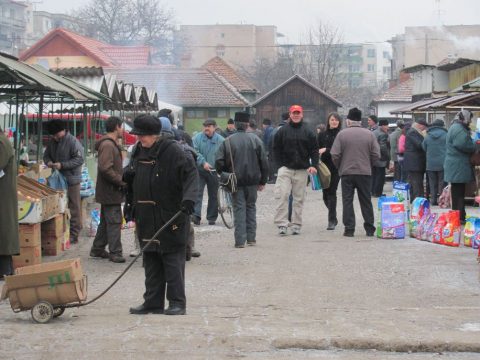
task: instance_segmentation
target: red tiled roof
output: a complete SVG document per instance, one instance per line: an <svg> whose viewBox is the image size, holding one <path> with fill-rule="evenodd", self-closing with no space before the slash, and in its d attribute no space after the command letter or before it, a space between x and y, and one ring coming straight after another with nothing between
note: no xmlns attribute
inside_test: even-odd
<svg viewBox="0 0 480 360"><path fill-rule="evenodd" d="M403 102L410 103L412 100L412 96L414 81L413 79L409 79L394 86L387 90L383 93L376 97L373 101L377 103L382 102Z"/></svg>
<svg viewBox="0 0 480 360"><path fill-rule="evenodd" d="M51 31L36 43L22 53L19 59L23 61L34 55L39 49L57 36L61 37L65 40L72 43L82 51L96 60L102 66L116 67L117 66L145 66L150 64L150 48L147 46L116 46L105 43L92 38L89 38L62 28L56 28Z"/></svg>
<svg viewBox="0 0 480 360"><path fill-rule="evenodd" d="M117 74L117 78L129 83L140 84L148 88L157 90L158 100L184 107L243 107L248 104L248 100L243 97L238 91L221 76L212 73L204 69L191 69L160 67L149 66L145 67L132 69L122 68L112 68L105 71Z"/></svg>
<svg viewBox="0 0 480 360"><path fill-rule="evenodd" d="M257 89L251 84L236 72L231 66L222 59L220 57L216 56L203 65L202 68L209 70L211 72L216 73L224 78L231 84L240 92L251 92L258 93Z"/></svg>

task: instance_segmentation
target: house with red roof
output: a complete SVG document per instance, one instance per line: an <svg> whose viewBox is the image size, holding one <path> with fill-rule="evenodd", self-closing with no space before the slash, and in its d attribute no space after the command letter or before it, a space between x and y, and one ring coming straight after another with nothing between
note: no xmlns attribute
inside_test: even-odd
<svg viewBox="0 0 480 360"><path fill-rule="evenodd" d="M60 28L56 28L51 31L29 48L20 54L19 59L29 64L39 64L48 69L87 67L101 67L124 68L141 67L151 65L151 49L147 46L118 46L105 43L95 39L86 37L66 29Z"/></svg>

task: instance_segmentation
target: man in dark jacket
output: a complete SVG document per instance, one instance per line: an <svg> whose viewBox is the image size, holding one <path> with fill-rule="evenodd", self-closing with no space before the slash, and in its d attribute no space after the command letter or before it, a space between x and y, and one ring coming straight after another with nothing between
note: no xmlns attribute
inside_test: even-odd
<svg viewBox="0 0 480 360"><path fill-rule="evenodd" d="M427 176L430 187L430 197L431 205L437 205L437 201L445 186L444 179L444 164L446 153L446 143L447 131L443 120L437 118L431 125L427 131L427 135L423 141L422 146L426 154L426 166Z"/></svg>
<svg viewBox="0 0 480 360"><path fill-rule="evenodd" d="M373 209L371 199L371 173L373 164L380 159L380 149L374 134L370 131L361 127L361 111L355 107L349 110L347 121L348 128L341 131L337 136L330 151L333 162L338 169L341 179L343 211L343 222L345 227L344 236L353 237L355 230L355 216L353 203L356 188L364 221L364 227L367 236L373 236L375 231Z"/></svg>
<svg viewBox="0 0 480 360"><path fill-rule="evenodd" d="M238 191L232 194L234 215L234 224L235 228L234 235L236 248L244 248L245 242L252 246L256 244L256 210L257 190L263 191L268 177L268 164L265 151L261 141L257 136L252 133L246 133L246 128L250 117L248 113L244 112L238 112L234 114L237 132L222 143L216 154L215 168L219 174L224 172L235 173L237 179Z"/></svg>
<svg viewBox="0 0 480 360"><path fill-rule="evenodd" d="M302 223L302 218L303 204L305 197L305 189L309 174L316 174L319 160L318 146L315 134L303 121L303 108L298 105L292 105L289 110L290 122L279 129L275 135L273 148L274 158L279 167L275 193L279 203L276 210L274 221L278 228L280 235L286 235L288 223L288 200L291 192L293 197L292 210L292 234L296 235L300 234Z"/></svg>
<svg viewBox="0 0 480 360"><path fill-rule="evenodd" d="M13 270L12 255L19 255L19 249L18 213L17 190L17 170L14 150L10 142L0 127L0 192L2 195L2 199L0 202L0 227L1 231L0 240L0 280L6 275L13 275Z"/></svg>
<svg viewBox="0 0 480 360"><path fill-rule="evenodd" d="M372 171L372 189L371 189L373 197L378 197L382 196L384 184L385 184L385 177L386 169L389 164L390 158L390 146L388 132L388 120L382 119L378 123L379 125L373 132L376 138L380 148L380 159L373 164Z"/></svg>
<svg viewBox="0 0 480 360"><path fill-rule="evenodd" d="M394 169L394 178L393 176L394 181L401 181L401 168L398 159L398 141L402 133L403 129L405 125L403 120L399 119L396 123L397 127L389 136L390 148L390 159L393 163Z"/></svg>
<svg viewBox="0 0 480 360"><path fill-rule="evenodd" d="M131 314L164 313L168 315L184 315L186 311L185 280L184 274L187 233L189 229L188 216L192 214L197 191L198 177L193 160L187 157L180 145L174 140L159 136L161 126L158 119L149 115L140 115L135 118L132 133L138 136L139 141L129 165L124 174L124 179L128 184L127 189L133 193L126 196L133 210L133 217L136 222L139 239L143 245L155 235L156 231L177 215L171 224L145 249L143 255L145 274L145 284L144 303L129 309ZM168 309L164 310L165 292L169 303Z"/></svg>
<svg viewBox="0 0 480 360"><path fill-rule="evenodd" d="M97 141L95 148L98 153L96 192L96 201L101 204L100 221L97 231L90 253L91 257L109 258L111 262L120 263L126 262L122 255L121 230L122 219L121 204L123 201L123 190L126 184L122 179L123 174L121 149L117 141L123 137L122 121L117 117L112 116L106 120L106 128L107 134ZM109 252L104 249L108 244Z"/></svg>
<svg viewBox="0 0 480 360"><path fill-rule="evenodd" d="M223 137L226 138L236 133L236 130L234 120L230 118L227 122L227 127L223 132Z"/></svg>
<svg viewBox="0 0 480 360"><path fill-rule="evenodd" d="M59 170L67 180L68 188L67 192L68 196L68 206L71 214L70 225L70 243L77 243L79 234L82 228L80 187L81 179L81 171L84 160L83 148L79 141L72 135L65 130L65 125L62 120L49 120L47 128L52 138L48 144L44 153L43 158L44 163L50 168Z"/></svg>
<svg viewBox="0 0 480 360"><path fill-rule="evenodd" d="M422 145L425 135L425 131L427 127L427 123L424 119L420 118L415 120L411 127L406 134L404 161L404 168L407 173L408 182L411 187L410 193L411 195L411 203L417 197L424 197L424 183L423 183L426 167L426 155Z"/></svg>

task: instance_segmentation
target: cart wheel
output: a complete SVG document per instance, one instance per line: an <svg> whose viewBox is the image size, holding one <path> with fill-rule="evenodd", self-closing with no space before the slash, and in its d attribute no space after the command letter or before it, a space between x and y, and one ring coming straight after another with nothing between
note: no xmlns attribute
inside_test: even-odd
<svg viewBox="0 0 480 360"><path fill-rule="evenodd" d="M60 316L64 313L65 309L64 307L55 307L53 311L54 311L53 314L53 318L56 318Z"/></svg>
<svg viewBox="0 0 480 360"><path fill-rule="evenodd" d="M38 323L47 323L52 319L54 315L54 311L53 307L50 303L45 301L42 301L38 303L32 308L31 313L33 320Z"/></svg>

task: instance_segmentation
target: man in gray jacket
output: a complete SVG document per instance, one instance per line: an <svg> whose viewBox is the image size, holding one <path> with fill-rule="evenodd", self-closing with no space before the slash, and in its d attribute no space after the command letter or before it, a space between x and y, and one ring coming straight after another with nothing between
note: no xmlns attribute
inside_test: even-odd
<svg viewBox="0 0 480 360"><path fill-rule="evenodd" d="M70 243L77 243L79 234L82 228L80 188L81 178L81 169L84 162L83 151L83 147L77 139L65 130L65 125L63 121L55 119L56 120L50 120L47 126L48 131L52 138L48 144L44 153L43 158L44 163L50 168L59 170L61 174L65 176L68 186L68 206L71 214L70 227Z"/></svg>
<svg viewBox="0 0 480 360"><path fill-rule="evenodd" d="M347 120L347 124L348 128L340 131L336 138L330 151L332 158L334 164L337 168L341 177L343 212L343 222L345 227L344 236L353 237L355 229L355 215L353 205L354 194L356 189L360 203L364 224L367 236L373 236L375 231L373 207L371 201L371 173L373 164L380 159L380 149L374 134L370 131L361 127L361 118L362 114L360 110L356 108L349 109Z"/></svg>

